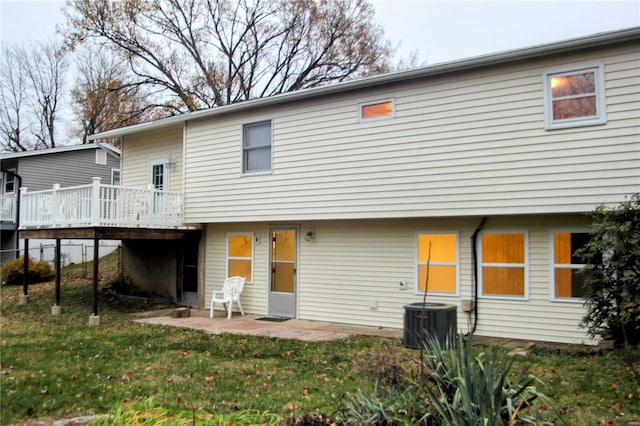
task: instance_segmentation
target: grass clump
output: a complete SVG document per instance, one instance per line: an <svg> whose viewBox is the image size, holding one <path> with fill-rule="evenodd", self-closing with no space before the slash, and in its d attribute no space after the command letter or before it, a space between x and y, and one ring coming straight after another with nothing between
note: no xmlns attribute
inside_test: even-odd
<svg viewBox="0 0 640 426"><path fill-rule="evenodd" d="M214 425L237 426L252 425L275 426L282 424L282 418L268 411L245 410L230 414L213 413L200 409L185 407L167 408L160 405L155 398L149 398L143 401L126 405L118 405L114 411L108 415L101 416L91 423L92 426L135 426L140 425L169 426Z"/></svg>

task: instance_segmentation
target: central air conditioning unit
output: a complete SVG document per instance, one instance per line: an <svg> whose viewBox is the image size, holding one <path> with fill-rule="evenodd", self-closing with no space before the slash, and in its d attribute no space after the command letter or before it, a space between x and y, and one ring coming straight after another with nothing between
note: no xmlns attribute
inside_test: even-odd
<svg viewBox="0 0 640 426"><path fill-rule="evenodd" d="M437 340L442 348L450 348L455 346L457 331L457 307L453 305L441 303L424 303L418 302L404 305L404 324L403 339L405 347L417 349L426 345L425 337L430 336Z"/></svg>

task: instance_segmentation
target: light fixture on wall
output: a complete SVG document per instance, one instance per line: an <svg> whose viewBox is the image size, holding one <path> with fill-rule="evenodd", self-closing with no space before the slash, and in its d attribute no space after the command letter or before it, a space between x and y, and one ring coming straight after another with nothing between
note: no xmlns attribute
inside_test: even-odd
<svg viewBox="0 0 640 426"><path fill-rule="evenodd" d="M305 241L311 241L315 239L315 230L313 229L309 229L305 232L304 237Z"/></svg>

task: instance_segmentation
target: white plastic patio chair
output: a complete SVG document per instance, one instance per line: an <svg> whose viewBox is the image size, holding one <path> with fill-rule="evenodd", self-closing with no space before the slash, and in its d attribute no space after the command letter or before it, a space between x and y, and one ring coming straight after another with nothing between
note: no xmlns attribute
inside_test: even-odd
<svg viewBox="0 0 640 426"><path fill-rule="evenodd" d="M240 296L243 290L245 279L246 277L234 276L226 279L221 291L214 291L213 294L210 307L210 318L214 318L214 307L215 303L221 303L227 312L227 318L231 319L233 303L236 303L242 315L244 315L243 307L240 300Z"/></svg>

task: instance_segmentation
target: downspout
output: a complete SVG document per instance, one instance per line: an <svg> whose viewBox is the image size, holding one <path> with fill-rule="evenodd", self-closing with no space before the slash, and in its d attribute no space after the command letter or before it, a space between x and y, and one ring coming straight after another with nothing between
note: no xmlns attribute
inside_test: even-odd
<svg viewBox="0 0 640 426"><path fill-rule="evenodd" d="M16 259L19 258L19 239L18 230L20 226L20 202L21 198L19 189L22 187L22 177L18 174L9 170L2 169L1 171L6 174L10 175L17 179L17 185L18 186L14 185L14 192L16 195L16 230L15 255Z"/></svg>
<svg viewBox="0 0 640 426"><path fill-rule="evenodd" d="M482 229L483 229L487 219L485 215L471 237L472 249L472 260L473 302L473 311L474 315L472 327L470 334L475 334L477 324L478 316L478 264L477 241L478 236Z"/></svg>

